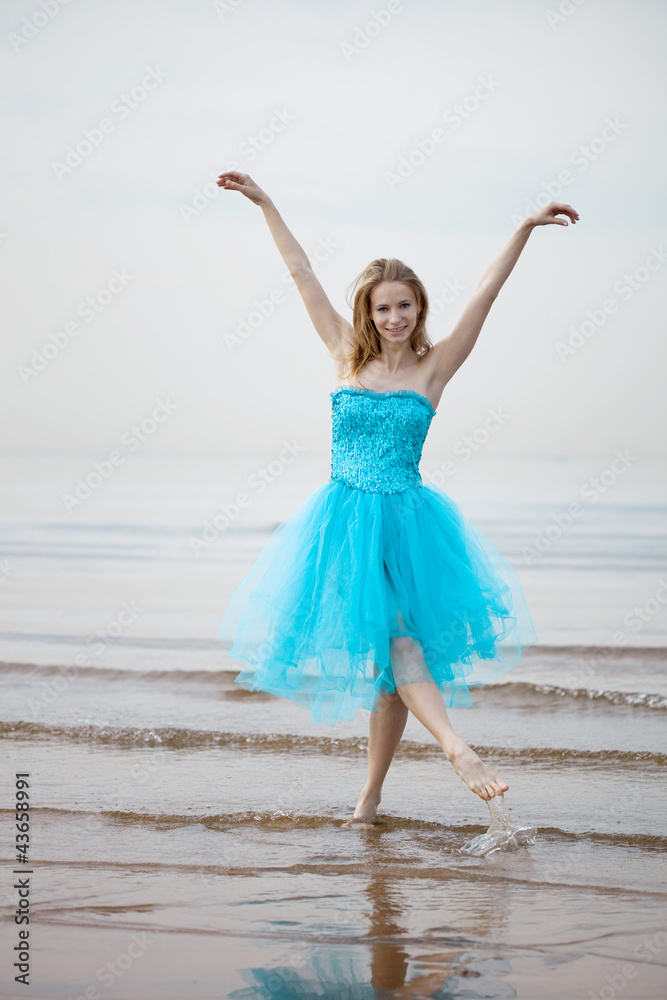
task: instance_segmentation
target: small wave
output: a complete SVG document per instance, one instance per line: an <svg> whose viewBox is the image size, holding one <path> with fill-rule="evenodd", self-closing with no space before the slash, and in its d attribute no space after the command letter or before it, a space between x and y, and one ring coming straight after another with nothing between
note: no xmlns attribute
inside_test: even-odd
<svg viewBox="0 0 667 1000"><path fill-rule="evenodd" d="M172 637L130 636L113 636L113 645L131 648L179 651L212 650L220 652L221 648L216 638ZM82 652L86 652L88 646L80 634L71 635L65 634L31 633L10 631L0 633L0 641L7 642L32 642L53 645L63 645L80 647ZM94 645L92 638L89 645Z"/></svg>
<svg viewBox="0 0 667 1000"><path fill-rule="evenodd" d="M589 645L581 644L559 645L536 644L525 651L526 658L531 659L547 657L566 661L583 660L587 662L598 658L602 661L617 663L640 660L647 663L654 663L663 667L667 666L667 648L660 646L642 646L638 647L613 645Z"/></svg>
<svg viewBox="0 0 667 1000"><path fill-rule="evenodd" d="M47 724L20 720L12 722L0 722L0 737L39 740L61 739L76 742L88 742L111 743L128 746L149 746L176 749L186 748L195 749L222 747L260 752L325 753L356 756L366 752L367 738L349 738L332 739L324 737L266 733L248 734L243 733L197 730L176 727L152 728L143 729L128 727L101 726L90 724L67 725Z"/></svg>
<svg viewBox="0 0 667 1000"><path fill-rule="evenodd" d="M453 824L380 813L372 823L351 825L349 815L311 815L282 810L268 811L248 810L236 813L207 813L197 812L179 813L139 812L124 810L104 810L98 813L81 810L35 807L33 811L46 819L49 815L72 821L79 818L88 822L92 814L110 822L131 826L149 825L164 829L198 825L222 832L233 831L243 828L258 828L264 830L315 830L331 827L343 833L357 829L375 827L382 832L391 829L407 831L414 835L437 835L458 841L462 838L472 838L486 832L489 824ZM588 843L599 846L636 848L664 853L667 849L667 837L640 833L621 833L589 830L580 833L553 826L539 826L538 831L540 841L565 842L573 844ZM0 809L0 817L12 814L10 809Z"/></svg>
<svg viewBox="0 0 667 1000"><path fill-rule="evenodd" d="M257 753L283 753L308 756L328 755L357 758L366 756L368 742L366 737L346 737L336 738L285 733L246 733L197 730L173 727L143 729L127 727L98 726L93 724L53 725L24 721L0 722L0 737L46 741L56 739L75 742L116 744L122 746L193 750L215 748L235 749ZM611 749L587 750L552 747L519 747L474 745L473 749L482 756L498 763L508 762L539 766L570 765L574 764L593 767L635 768L645 771L664 768L667 764L667 753ZM443 753L437 745L403 741L399 745L395 756L410 759L441 759Z"/></svg>
<svg viewBox="0 0 667 1000"><path fill-rule="evenodd" d="M572 707L584 705L588 702L595 702L597 706L619 706L653 710L667 710L667 696L652 692L629 692L588 688L571 688L558 685L510 681L502 684L489 684L475 690L475 696L479 702L497 702L513 708L540 706L547 709L559 703L569 703Z"/></svg>
<svg viewBox="0 0 667 1000"><path fill-rule="evenodd" d="M214 688L225 697L248 697L262 699L274 697L261 691L249 692L234 683L241 665L231 660L222 668L183 670L128 669L123 667L81 666L63 666L0 661L0 675L47 680L52 677L65 676L70 680L81 679L106 683L121 683L152 684L165 686ZM663 711L667 710L667 696L653 691L619 691L612 688L575 687L564 684L541 684L524 680L513 680L510 675L504 680L474 689L476 702L497 703L513 708L530 707L550 708L565 703L574 708L583 707L593 701L597 707L622 707ZM667 661L667 650L657 649L624 648L618 652L635 669L638 665L638 657L644 674L654 671L664 674ZM574 646L528 648L527 653L538 659L541 651L545 660L556 652L559 658L563 655L570 669L575 660L596 647ZM614 667L623 667L619 657L614 657Z"/></svg>
<svg viewBox="0 0 667 1000"><path fill-rule="evenodd" d="M83 678L109 682L139 682L178 685L182 684L228 686L239 672L239 668L234 669L190 670L179 669L169 670L148 670L104 667L91 665L87 666L65 666L32 664L0 661L0 675L19 675L24 677L41 678L46 679L57 676L64 676L71 679Z"/></svg>
<svg viewBox="0 0 667 1000"><path fill-rule="evenodd" d="M631 647L633 646L572 644L566 645L550 645L537 643L523 651L522 658L524 662L541 661L562 661L569 665L573 662L595 663L603 666L608 663L616 665L641 663L644 667L656 666L663 669L667 668L667 648L660 646ZM226 655L216 638L144 636L116 636L113 641L113 645L129 648L163 650L175 652L210 651L219 653L223 659ZM0 641L11 642L31 642L57 646L62 645L79 647L84 654L88 648L81 635L12 632L0 632ZM173 679L175 683L184 675L199 673L215 677L217 670L191 671L177 669L172 671L147 671ZM33 668L35 664L0 662L0 671ZM62 666L55 666L48 669L63 670ZM133 669L126 672L133 675Z"/></svg>

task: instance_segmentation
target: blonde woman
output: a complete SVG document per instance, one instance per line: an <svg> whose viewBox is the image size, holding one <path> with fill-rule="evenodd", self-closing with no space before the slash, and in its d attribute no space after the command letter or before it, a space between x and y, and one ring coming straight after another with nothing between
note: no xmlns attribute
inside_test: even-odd
<svg viewBox="0 0 667 1000"><path fill-rule="evenodd" d="M428 297L420 278L399 259L374 259L355 280L352 324L333 308L302 247L290 232L271 199L247 174L229 170L217 178L221 189L238 192L260 207L316 330L335 363L336 385L331 393L332 419L331 480L318 488L272 534L225 610L218 636L231 657L244 663L235 683L288 698L309 708L315 721L330 725L353 718L359 706L369 710L368 776L353 816L360 821L375 819L383 784L410 711L435 738L459 777L484 801L503 794L509 787L452 729L446 707L472 705L470 689L489 682L514 666L537 637L518 576L489 540L463 516L457 504L437 486L422 483L418 468L424 441L446 385L471 352L490 309L536 225L576 223L580 215L569 205L553 202L526 218L484 274L451 334L432 345L427 335Z"/></svg>

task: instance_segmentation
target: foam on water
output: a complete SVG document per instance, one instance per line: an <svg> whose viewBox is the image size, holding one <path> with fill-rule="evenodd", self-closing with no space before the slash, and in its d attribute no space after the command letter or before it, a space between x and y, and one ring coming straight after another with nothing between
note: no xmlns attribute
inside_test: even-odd
<svg viewBox="0 0 667 1000"><path fill-rule="evenodd" d="M499 850L506 851L513 851L524 845L533 844L536 840L537 828L526 826L515 827L506 809L502 795L498 795L487 802L491 816L491 823L486 833L475 838L468 842L461 848L461 852L477 856L485 856Z"/></svg>

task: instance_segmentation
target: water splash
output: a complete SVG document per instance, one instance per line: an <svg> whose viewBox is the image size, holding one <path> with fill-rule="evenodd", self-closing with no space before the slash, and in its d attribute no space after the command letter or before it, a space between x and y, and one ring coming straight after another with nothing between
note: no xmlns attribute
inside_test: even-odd
<svg viewBox="0 0 667 1000"><path fill-rule="evenodd" d="M466 843L460 850L465 853L475 856L485 856L498 850L507 851L517 850L522 845L535 843L537 828L529 827L515 827L506 809L502 795L497 795L487 802L491 816L491 822L487 832Z"/></svg>

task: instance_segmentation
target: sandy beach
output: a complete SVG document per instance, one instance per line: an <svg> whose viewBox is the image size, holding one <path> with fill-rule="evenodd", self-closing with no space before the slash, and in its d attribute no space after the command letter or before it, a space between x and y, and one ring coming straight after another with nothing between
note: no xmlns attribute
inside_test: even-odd
<svg viewBox="0 0 667 1000"><path fill-rule="evenodd" d="M653 998L663 997L667 942L664 848L667 691L665 605L660 599L665 547L662 486L654 469L614 492L531 564L528 550L560 503L586 467L512 468L512 488L498 486L495 503L486 501L498 464L482 462L452 490L465 512L518 568L541 640L501 682L476 692L474 708L450 710L457 731L511 784L504 800L513 822L537 828L533 844L474 857L461 849L489 827L490 809L459 781L430 735L411 717L387 780L376 825L347 825L364 778L368 712L335 727L316 726L300 706L234 685L235 665L216 644L216 625L232 589L275 524L321 479L322 457L307 462L200 552L193 549L220 483L244 477L245 467L174 458L139 460L74 518L53 519L51 501L78 464L68 459L5 459L5 480L24 484L5 497L2 548L13 571L5 581L2 632L3 873L2 996L138 998L428 997ZM18 882L30 871L29 989L13 980ZM29 865L15 861L13 818L16 773L29 774L30 828ZM646 618L633 628L632 609Z"/></svg>

